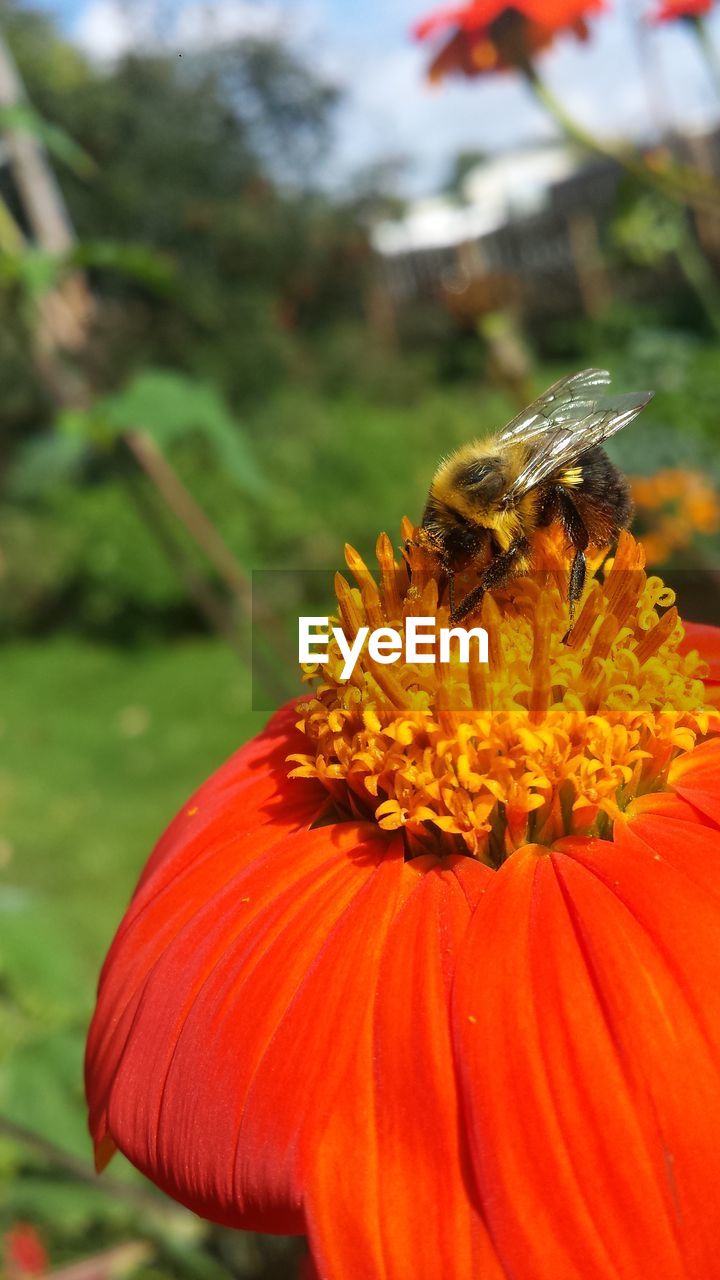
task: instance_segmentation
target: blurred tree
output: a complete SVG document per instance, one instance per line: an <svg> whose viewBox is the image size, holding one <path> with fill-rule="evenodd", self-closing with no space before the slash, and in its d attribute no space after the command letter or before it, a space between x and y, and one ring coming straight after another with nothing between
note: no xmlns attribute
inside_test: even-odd
<svg viewBox="0 0 720 1280"><path fill-rule="evenodd" d="M104 302L92 351L92 377L105 390L145 363L170 365L218 381L233 402L261 393L290 370L313 369L316 357L305 344L339 319L361 320L364 278L371 260L360 210L332 200L321 188L321 171L330 141L336 91L277 40L248 38L213 49L129 56L110 69L91 66L61 40L46 20L11 2L2 24L40 115L62 127L95 162L98 175L91 181L65 169L59 176L80 239L134 241L163 252L176 265L176 286L164 297L142 283L95 270L93 283Z"/></svg>
<svg viewBox="0 0 720 1280"><path fill-rule="evenodd" d="M61 274L81 265L89 274L96 303L91 337L82 354L83 402L125 386L152 365L217 387L233 407L277 388L287 374L309 380L343 363L343 376L362 366L363 355L344 362L335 338L367 324L371 256L368 244L369 185L345 198L325 192L318 177L330 143L336 91L279 41L249 39L214 47L201 41L195 51L165 52L152 29L146 55L128 56L113 66L94 66L59 36L47 17L13 0L3 9L2 30L24 80L32 121L21 122L36 146L53 142L56 173L79 240L66 261L34 246L0 256L0 374L5 392L0 411L0 473L11 478L26 449L31 467L38 461L32 442L39 439L42 466L49 465L44 433L54 410L32 357L37 327L37 302ZM0 158L0 194L18 225L29 236L35 231L14 172ZM6 488L14 524L39 529L51 499L22 499ZM47 583L34 583L33 558L23 566L33 598L46 600ZM74 487L97 483L97 475L79 470ZM9 118L0 123L7 130L19 123ZM71 499L68 487L63 492L63 511Z"/></svg>

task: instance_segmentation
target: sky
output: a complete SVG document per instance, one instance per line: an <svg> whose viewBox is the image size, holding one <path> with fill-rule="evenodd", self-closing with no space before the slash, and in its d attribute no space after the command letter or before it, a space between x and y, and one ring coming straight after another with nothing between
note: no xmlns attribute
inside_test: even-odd
<svg viewBox="0 0 720 1280"><path fill-rule="evenodd" d="M328 176L343 176L385 158L408 157L404 183L416 194L430 193L446 175L452 157L462 150L495 151L554 137L554 128L515 75L500 75L470 82L448 81L441 87L429 87L424 76L429 51L409 38L412 21L439 4L439 0L170 0L165 6L160 39L178 52L246 32L282 32L344 91L336 154L328 160ZM652 137L662 127L703 128L720 118L720 92L713 84L691 31L682 22L655 29L636 20L653 0L614 0L610 12L593 19L593 40L586 46L566 36L543 58L542 69L548 82L580 122L607 136ZM158 31L144 27L142 16L154 7L145 0L34 0L34 5L53 13L67 33L99 61L111 60L134 42L158 39ZM720 60L720 4L711 25Z"/></svg>

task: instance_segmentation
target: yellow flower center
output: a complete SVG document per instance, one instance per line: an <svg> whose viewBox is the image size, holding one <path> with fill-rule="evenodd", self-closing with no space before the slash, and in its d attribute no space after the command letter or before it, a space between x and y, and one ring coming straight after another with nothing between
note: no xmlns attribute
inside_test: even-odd
<svg viewBox="0 0 720 1280"><path fill-rule="evenodd" d="M319 778L331 796L336 813L374 819L385 831L403 829L409 856L429 852L464 852L496 867L515 849L527 843L550 845L568 833L609 837L612 822L636 795L665 789L672 759L718 728L717 713L705 702L700 656L677 651L684 634L672 593L659 578L645 575L643 548L628 534L622 534L614 560L591 575L574 625L568 636L567 559L563 545L550 533L541 534L535 546L532 573L484 596L481 609L464 626L486 628L490 661L482 663L478 644L471 644L470 661L460 661L459 646L451 649L449 661L379 664L365 648L350 678L343 680L344 658L336 641L330 640L325 664L304 668L313 696L298 707L308 752L293 756L293 776ZM441 573L435 559L412 542L416 533L406 521L402 532L410 541L402 565L396 561L390 539L383 533L377 542L378 582L352 547L345 552L356 587L337 574L338 622L350 642L362 628L391 627L403 636L410 616L436 619L437 628L451 627Z"/></svg>

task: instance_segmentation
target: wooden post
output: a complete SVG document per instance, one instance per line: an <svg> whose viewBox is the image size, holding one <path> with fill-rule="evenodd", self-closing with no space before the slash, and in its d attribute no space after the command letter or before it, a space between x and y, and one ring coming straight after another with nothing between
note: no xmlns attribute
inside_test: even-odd
<svg viewBox="0 0 720 1280"><path fill-rule="evenodd" d="M596 316L606 309L612 299L612 288L602 252L595 215L589 212L577 213L568 217L568 231L571 250L584 311L588 316Z"/></svg>
<svg viewBox="0 0 720 1280"><path fill-rule="evenodd" d="M28 129L7 127L3 132L12 174L20 197L30 233L39 246L48 252L60 256L68 255L78 243L63 196L40 141ZM85 344L92 307L91 297L83 274L76 270L56 288L48 292L39 303L40 322L37 335L36 357L40 371L58 400L83 400L81 380L64 366L57 353L63 351L80 351ZM0 107L11 108L26 105L27 99L21 78L11 53L0 31Z"/></svg>
<svg viewBox="0 0 720 1280"><path fill-rule="evenodd" d="M5 131L5 139L13 171L32 233L37 242L52 253L64 254L72 250L76 242L70 218L57 182L46 160L44 150L38 139L25 129L10 128ZM0 106L10 108L26 104L26 95L17 68L7 45L0 32Z"/></svg>

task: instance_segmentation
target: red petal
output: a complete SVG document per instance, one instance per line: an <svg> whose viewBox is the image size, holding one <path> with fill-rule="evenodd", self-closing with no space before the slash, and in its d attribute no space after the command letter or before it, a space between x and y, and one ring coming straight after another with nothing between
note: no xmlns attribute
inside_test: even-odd
<svg viewBox="0 0 720 1280"><path fill-rule="evenodd" d="M293 1053L294 1091L279 1093L265 1072L263 1057L296 1003L305 1009L299 992L313 967L319 965L334 931L367 907L361 926L363 942L392 902L402 860L384 857L387 842L367 837L368 829L349 826L285 835L267 827L238 841L212 846L126 919L107 961L88 1045L87 1076L93 1133L98 1141L107 1132L131 1160L171 1194L202 1215L233 1225L287 1232L302 1231L301 1188L292 1154L299 1130L317 1122L311 1106L323 1106L321 1086L326 1068L326 1041L334 1028L319 1016L304 1028L310 1043L305 1054L297 1044ZM275 1143L270 1151L244 1130L254 1127Z"/></svg>
<svg viewBox="0 0 720 1280"><path fill-rule="evenodd" d="M435 10L414 25L412 34L419 40L430 38L450 28L473 34L486 31L488 25L498 17L506 7L505 0L470 0L466 4L442 6Z"/></svg>
<svg viewBox="0 0 720 1280"><path fill-rule="evenodd" d="M184 807L154 852L103 969L97 1008L89 1036L86 1073L91 1125L100 1168L111 1156L115 1143L172 1194L210 1217L233 1223L245 1219L278 1229L301 1230L296 1194L280 1204L273 1187L235 1189L235 1137L225 1121L241 1111L265 1033L271 1034L338 917L372 874L387 845L385 839L367 840L371 827L303 832L324 804L325 792L313 783L288 781L285 759L301 742L294 729L294 706L275 717L266 731L224 765ZM237 1004L256 965L252 991L272 987L265 1004L245 1011L238 1035Z"/></svg>
<svg viewBox="0 0 720 1280"><path fill-rule="evenodd" d="M415 878L411 893L392 921L362 1020L356 1023L355 1051L344 1076L344 1088L352 1103L333 1107L319 1165L311 1179L308 1206L309 1232L320 1275L339 1280L381 1276L386 1280L436 1280L439 1276L462 1280L500 1280L504 1277L484 1226L469 1198L450 1042L448 998L458 948L472 912L466 889L475 900L494 873L467 859L449 859L441 865L419 860L406 867L406 876Z"/></svg>
<svg viewBox="0 0 720 1280"><path fill-rule="evenodd" d="M690 879L706 893L720 897L720 837L717 829L696 821L647 812L625 826L616 828L615 843L618 849L630 854L649 849L657 860L664 860L674 866L678 872Z"/></svg>
<svg viewBox="0 0 720 1280"><path fill-rule="evenodd" d="M696 649L702 658L709 666L709 681L714 682L720 682L720 628L705 624L684 622L685 636L680 646L680 652L686 655Z"/></svg>
<svg viewBox="0 0 720 1280"><path fill-rule="evenodd" d="M318 784L303 779L288 783L288 755L304 750L305 738L294 728L299 714L292 702L276 713L262 732L235 753L203 783L182 808L161 837L145 867L138 887L143 886L168 856L175 858L180 845L192 857L203 845L206 830L217 834L217 824L225 820L228 832L235 836L255 829L266 822L281 823L284 829L290 830L308 826L327 801L327 792Z"/></svg>
<svg viewBox="0 0 720 1280"><path fill-rule="evenodd" d="M286 781L284 759L293 745L288 714L202 787L164 837L125 917L105 966L88 1046L87 1084L93 1132L101 1157L116 1143L131 1160L171 1194L202 1215L231 1225L293 1233L305 1230L305 1188L333 1185L333 1197L315 1208L315 1246L332 1255L337 1230L319 1221L329 1211L352 1223L360 1252L374 1254L374 1219L358 1208L358 1190L379 1202L377 1150L387 1150L396 1203L397 1241L389 1261L400 1276L410 1253L436 1274L425 1253L429 1214L444 1258L460 1257L458 1275L471 1275L479 1262L491 1280L498 1275L486 1234L468 1202L458 1148L457 1100L449 1042L448 996L455 945L491 872L463 858L455 870L430 873L425 862L404 863L401 841L392 844L369 825L352 824L301 831L318 807L317 788ZM373 1053L386 1081L377 1091L378 1132L362 1100L375 1090ZM406 1099L407 1132L396 1127L397 1092ZM410 1166L403 1154L412 1138L416 1157Z"/></svg>
<svg viewBox="0 0 720 1280"><path fill-rule="evenodd" d="M720 903L676 866L681 851L669 832L672 859L658 858L638 841L634 849L605 842L564 842L562 853L527 849L515 854L497 874L473 918L460 959L454 1001L455 1038L479 1191L498 1252L513 1280L583 1276L583 1280L702 1280L715 1273L720 1224L720 1202L712 1190L720 1185ZM720 836L707 830L715 862L720 854Z"/></svg>
<svg viewBox="0 0 720 1280"><path fill-rule="evenodd" d="M300 1264L298 1275L298 1280L323 1280L311 1254L307 1253L303 1258Z"/></svg>
<svg viewBox="0 0 720 1280"><path fill-rule="evenodd" d="M480 66L474 56L474 37L459 29L440 48L431 62L428 71L428 78L433 83L440 83L447 75L460 74L471 78L500 69L496 63ZM485 36L478 32L477 39L485 44Z"/></svg>
<svg viewBox="0 0 720 1280"><path fill-rule="evenodd" d="M421 41L430 38L450 27L461 25L465 11L456 5L439 8L413 25L412 31L413 37Z"/></svg>
<svg viewBox="0 0 720 1280"><path fill-rule="evenodd" d="M720 826L720 739L713 738L680 757L670 767L669 782L674 792L700 812L705 818Z"/></svg>
<svg viewBox="0 0 720 1280"><path fill-rule="evenodd" d="M442 6L415 24L412 31L416 39L423 40L433 37L452 28L471 34L488 34L488 28L508 9L512 8L534 22L554 31L566 27L570 27L589 13L607 11L607 0L518 0L511 6L503 0L470 0L467 4Z"/></svg>
<svg viewBox="0 0 720 1280"><path fill-rule="evenodd" d="M657 22L662 22L691 17L700 17L709 13L712 7L713 0L666 0L652 18Z"/></svg>
<svg viewBox="0 0 720 1280"><path fill-rule="evenodd" d="M605 0L515 0L514 7L520 10L531 20L555 29L572 25L578 20L591 13L607 11L608 6Z"/></svg>
<svg viewBox="0 0 720 1280"><path fill-rule="evenodd" d="M617 822L615 839L617 839L617 832L625 823L647 814L659 817L670 817L679 818L694 823L700 822L705 823L705 819L693 806L674 793L669 791L662 792L650 792L631 801L626 811L623 822Z"/></svg>

